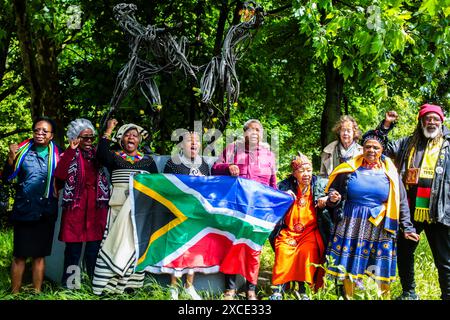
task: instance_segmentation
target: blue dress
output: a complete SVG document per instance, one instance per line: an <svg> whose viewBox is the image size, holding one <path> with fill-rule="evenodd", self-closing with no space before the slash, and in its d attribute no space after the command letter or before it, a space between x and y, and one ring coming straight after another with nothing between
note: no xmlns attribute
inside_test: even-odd
<svg viewBox="0 0 450 320"><path fill-rule="evenodd" d="M384 221L380 223L378 227L369 222L370 215L375 217L380 211L383 203L387 202L389 191L389 180L383 170L377 170L360 167L350 175L348 183L348 195L344 210L344 217L337 225L326 254L334 260L328 267L327 274L342 280L348 277L359 284L364 275L369 275L378 282L389 283L395 280L396 268L396 245L395 236L383 229Z"/></svg>

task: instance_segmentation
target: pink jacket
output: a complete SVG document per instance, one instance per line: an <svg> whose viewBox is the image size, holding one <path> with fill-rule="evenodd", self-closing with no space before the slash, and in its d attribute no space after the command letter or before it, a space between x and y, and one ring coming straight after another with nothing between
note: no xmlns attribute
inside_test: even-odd
<svg viewBox="0 0 450 320"><path fill-rule="evenodd" d="M239 176L253 180L272 187L276 189L277 188L276 181L276 169L275 156L267 147L260 145L256 150L256 152L250 152L244 148L244 142L236 142L228 145L223 152L212 168L212 175L230 175L229 169L229 165L234 164L238 166L240 170Z"/></svg>

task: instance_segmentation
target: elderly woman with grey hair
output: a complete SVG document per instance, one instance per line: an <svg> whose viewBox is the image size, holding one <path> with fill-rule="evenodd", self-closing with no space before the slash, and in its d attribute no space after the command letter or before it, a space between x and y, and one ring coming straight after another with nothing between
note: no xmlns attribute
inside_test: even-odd
<svg viewBox="0 0 450 320"><path fill-rule="evenodd" d="M263 127L260 121L256 119L250 119L243 125L244 139L232 143L227 146L212 168L212 175L229 175L237 177L242 177L253 180L277 189L276 178L276 166L275 157L267 144L262 142L263 132ZM226 290L224 294L224 300L232 300L236 299L237 286L236 281L236 275L230 274L225 274L225 284ZM256 291L256 283L251 283L246 280L247 300L257 300Z"/></svg>
<svg viewBox="0 0 450 320"><path fill-rule="evenodd" d="M62 286L74 289L74 283L67 283L68 277L74 273L73 266L78 266L81 256L83 243L85 242L84 259L88 276L92 279L98 252L106 224L109 196L109 183L105 168L97 161L94 143L96 132L90 120L80 118L73 121L69 124L67 131L69 146L62 155L55 171L56 180L64 184L62 196L62 213L59 240L66 243L64 255L64 267L62 279Z"/></svg>
<svg viewBox="0 0 450 320"><path fill-rule="evenodd" d="M325 146L321 155L321 162L320 175L326 177L330 175L334 168L338 166L341 162L346 162L356 156L362 154L362 146L357 143L361 135L361 132L355 119L349 115L342 115L335 125L332 130L336 135L338 139Z"/></svg>

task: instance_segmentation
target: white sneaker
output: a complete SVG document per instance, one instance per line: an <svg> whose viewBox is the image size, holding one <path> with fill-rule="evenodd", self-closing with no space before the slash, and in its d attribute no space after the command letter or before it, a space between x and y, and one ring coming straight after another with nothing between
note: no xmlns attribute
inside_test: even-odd
<svg viewBox="0 0 450 320"><path fill-rule="evenodd" d="M177 288L171 287L169 288L171 299L174 300L178 300L179 295L178 290Z"/></svg>
<svg viewBox="0 0 450 320"><path fill-rule="evenodd" d="M185 288L185 292L194 300L202 300L202 298L196 291L194 286L189 286L191 287Z"/></svg>

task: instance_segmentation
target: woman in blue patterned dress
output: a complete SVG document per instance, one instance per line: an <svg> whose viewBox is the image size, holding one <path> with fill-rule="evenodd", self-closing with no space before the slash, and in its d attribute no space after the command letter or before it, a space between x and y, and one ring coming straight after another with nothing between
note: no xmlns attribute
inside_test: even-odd
<svg viewBox="0 0 450 320"><path fill-rule="evenodd" d="M327 252L332 262L326 271L329 275L343 281L345 298L351 299L353 295L355 284L360 284L364 275L372 277L378 284L382 293L388 296L390 283L395 279L396 269L396 235L399 229L404 233L405 238L417 241L419 237L410 221L405 189L393 163L390 159L381 155L387 140L377 131L371 130L362 137L363 154L356 157L351 160L336 167L330 176L326 191L336 190L342 195L341 200L335 204L334 214L336 225Z"/></svg>

